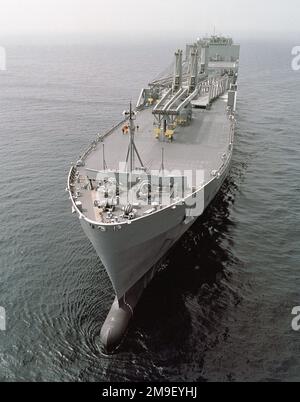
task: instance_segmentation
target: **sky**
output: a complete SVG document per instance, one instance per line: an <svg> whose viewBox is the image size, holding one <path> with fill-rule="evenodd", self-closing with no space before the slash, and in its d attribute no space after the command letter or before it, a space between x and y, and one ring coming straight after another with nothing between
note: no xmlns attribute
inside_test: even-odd
<svg viewBox="0 0 300 402"><path fill-rule="evenodd" d="M195 35L215 32L233 34L237 33L250 36L265 35L286 35L300 32L300 0L173 0L0 0L0 35L46 35L79 34L107 36L131 35L141 39L145 35L159 36L164 35Z"/></svg>

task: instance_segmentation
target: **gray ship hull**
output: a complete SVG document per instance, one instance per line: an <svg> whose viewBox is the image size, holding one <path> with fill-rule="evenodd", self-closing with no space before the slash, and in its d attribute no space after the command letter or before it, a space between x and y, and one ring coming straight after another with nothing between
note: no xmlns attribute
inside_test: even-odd
<svg viewBox="0 0 300 402"><path fill-rule="evenodd" d="M178 50L175 54L174 74L168 75L149 84L149 88L142 90L135 110L124 111L124 120L104 135L99 135L71 169L68 180L68 188L73 210L79 217L81 225L106 269L116 295L115 301L101 330L101 338L106 351L114 351L121 341L141 294L153 277L161 259L168 251L203 213L217 194L228 174L233 153L239 48L230 38L212 37L203 39L187 46L186 61L182 61L182 51Z"/></svg>
<svg viewBox="0 0 300 402"><path fill-rule="evenodd" d="M121 300L124 295L131 290L138 281L146 275L189 228L195 221L198 217L186 217L186 206L178 204L174 210L170 207L158 213L154 216L150 216L139 221L132 222L132 225L127 225L121 230L108 230L104 232L98 230L91 225L84 219L79 220L86 235L91 242L97 254L105 267L118 299ZM205 204L202 211L206 209L217 194L227 176L230 167L231 155L218 178L217 176L204 187L204 194ZM145 286L147 286L147 280L145 280ZM201 199L204 196L200 194Z"/></svg>

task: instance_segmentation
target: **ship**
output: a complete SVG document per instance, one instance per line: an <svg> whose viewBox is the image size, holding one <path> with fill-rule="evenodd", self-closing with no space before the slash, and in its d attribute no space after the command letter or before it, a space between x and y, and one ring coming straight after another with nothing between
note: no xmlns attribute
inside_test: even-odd
<svg viewBox="0 0 300 402"><path fill-rule="evenodd" d="M136 104L129 103L120 117L120 122L107 132L97 136L69 171L67 189L72 205L72 212L77 215L84 232L92 244L110 279L115 295L114 301L101 330L101 347L104 353L113 353L117 351L125 335L137 304L143 292L158 270L161 260L170 249L204 212L218 193L230 170L234 143L240 46L229 37L215 35L201 38L181 49L176 50L171 66L142 89Z"/></svg>

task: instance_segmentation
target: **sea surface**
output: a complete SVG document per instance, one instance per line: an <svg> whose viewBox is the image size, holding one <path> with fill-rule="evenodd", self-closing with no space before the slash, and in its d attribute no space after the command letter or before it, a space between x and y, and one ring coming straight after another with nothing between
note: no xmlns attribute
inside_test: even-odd
<svg viewBox="0 0 300 402"><path fill-rule="evenodd" d="M237 125L232 169L227 181L210 207L164 259L163 268L146 291L140 303L126 339L117 355L106 357L99 352L99 331L113 300L112 288L102 265L74 215L65 189L68 171L71 165L98 133L103 133L122 118L121 114L131 99L135 100L144 86L170 63L176 43L172 41L145 43L121 43L107 44L99 43L68 45L35 44L7 45L7 71L0 71L0 303L6 310L6 331L0 331L0 381L151 381L155 380L190 381L285 381L300 380L300 333L292 331L292 307L300 305L300 131L300 73L291 69L291 48L298 44L287 41L242 40Z"/></svg>

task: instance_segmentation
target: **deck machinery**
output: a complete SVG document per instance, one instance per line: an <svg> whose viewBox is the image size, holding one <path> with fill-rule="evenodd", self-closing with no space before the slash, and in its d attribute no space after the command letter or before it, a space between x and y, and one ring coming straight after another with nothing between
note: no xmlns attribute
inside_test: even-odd
<svg viewBox="0 0 300 402"><path fill-rule="evenodd" d="M157 139L163 139L165 137L172 142L174 133L177 126L188 125L191 123L193 107L208 108L213 100L225 93L236 80L239 64L239 45L233 45L232 39L218 36L214 36L210 38L198 39L196 43L186 45L186 55L183 62L183 51L179 49L175 53L174 74L161 78L150 83L148 89L143 89L139 98L137 105L137 111L147 105L151 105L157 100L152 112L154 116L154 132Z"/></svg>

